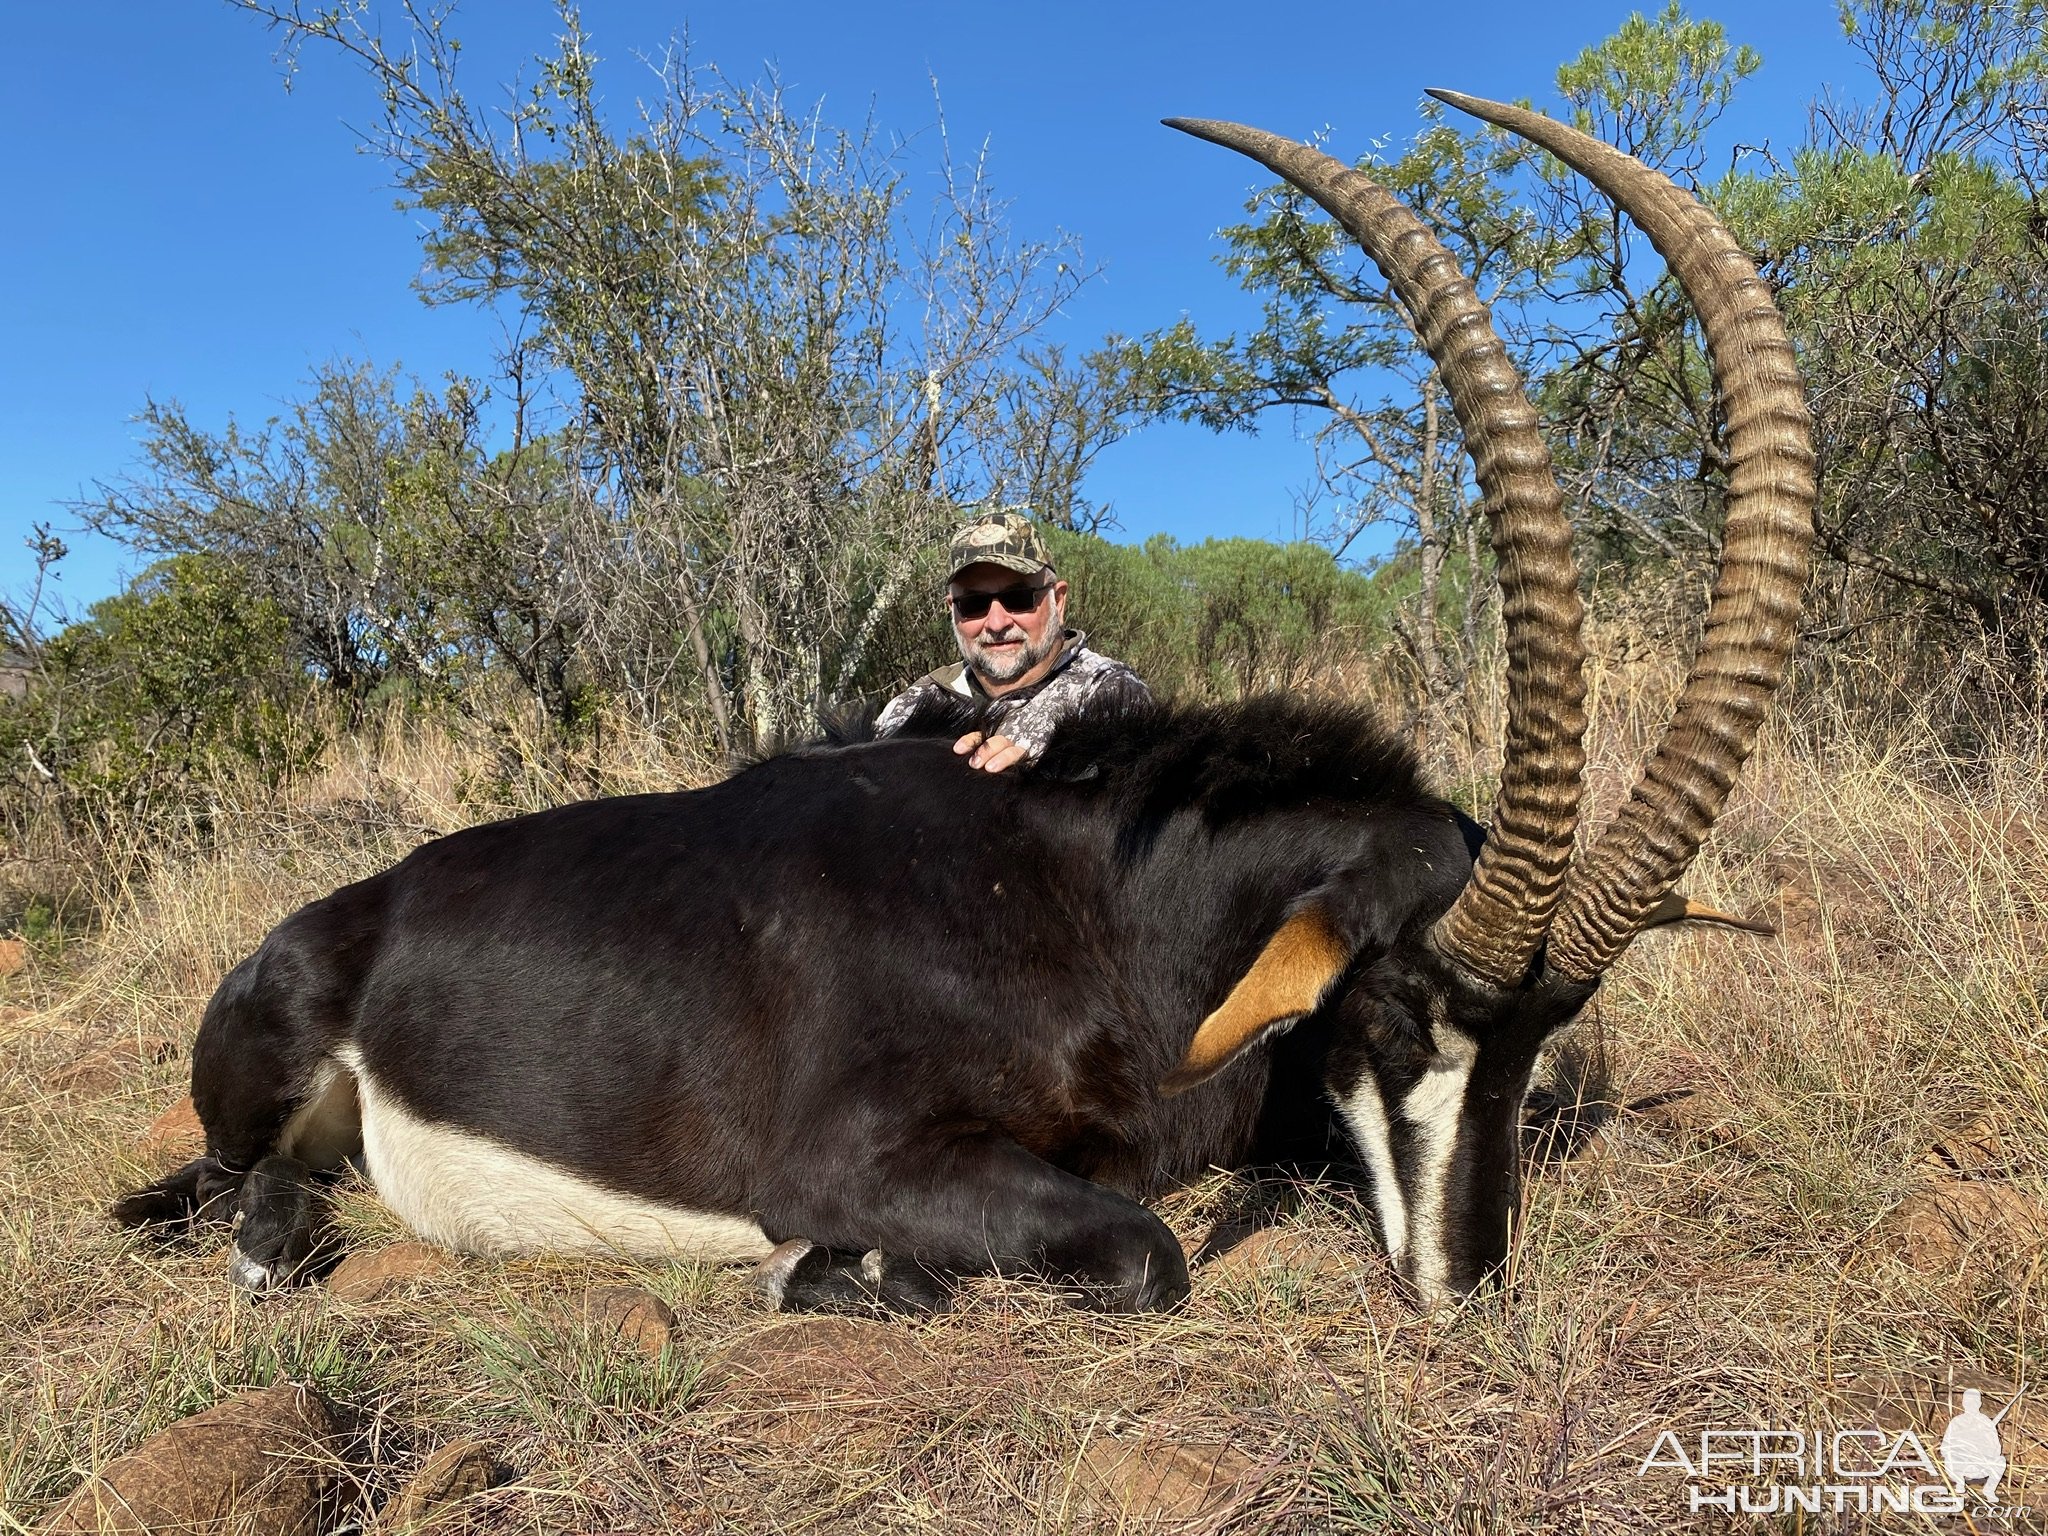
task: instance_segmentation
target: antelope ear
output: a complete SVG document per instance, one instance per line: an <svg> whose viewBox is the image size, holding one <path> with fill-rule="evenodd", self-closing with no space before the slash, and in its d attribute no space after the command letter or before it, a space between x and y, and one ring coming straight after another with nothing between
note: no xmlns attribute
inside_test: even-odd
<svg viewBox="0 0 2048 1536"><path fill-rule="evenodd" d="M1661 897L1637 930L1681 922L1703 922L1721 925L1767 936L1775 935L1778 931L1775 926L1765 922L1743 919L1693 901L1674 890Z"/></svg>
<svg viewBox="0 0 2048 1536"><path fill-rule="evenodd" d="M1219 1008L1203 1019L1181 1062L1161 1084L1161 1095L1175 1095L1209 1078L1274 1028L1311 1013L1328 988L1345 969L1351 956L1323 907L1311 905L1285 920Z"/></svg>

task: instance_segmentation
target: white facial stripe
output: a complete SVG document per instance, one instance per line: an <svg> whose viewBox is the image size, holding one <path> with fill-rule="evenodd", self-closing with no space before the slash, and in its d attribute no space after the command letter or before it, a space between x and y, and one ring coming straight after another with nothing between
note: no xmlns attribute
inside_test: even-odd
<svg viewBox="0 0 2048 1536"><path fill-rule="evenodd" d="M488 1255L546 1252L605 1253L714 1262L762 1259L773 1247L757 1222L742 1216L694 1211L621 1194L488 1138L415 1116L365 1072L351 1046L336 1054L355 1072L360 1095L365 1165L380 1197L416 1234L460 1252Z"/></svg>
<svg viewBox="0 0 2048 1536"><path fill-rule="evenodd" d="M1364 1157L1372 1177L1374 1200L1390 1255L1398 1262L1404 1257L1408 1243L1408 1225L1406 1207L1393 1156L1390 1125L1376 1080L1368 1067L1351 1093L1338 1101L1338 1107Z"/></svg>
<svg viewBox="0 0 2048 1536"><path fill-rule="evenodd" d="M1443 1231L1448 1178L1466 1089L1477 1055L1477 1043L1439 1018L1433 1026L1437 1054L1401 1106L1402 1116L1415 1135L1410 1196L1413 1284L1425 1303L1433 1305L1449 1299L1448 1264Z"/></svg>

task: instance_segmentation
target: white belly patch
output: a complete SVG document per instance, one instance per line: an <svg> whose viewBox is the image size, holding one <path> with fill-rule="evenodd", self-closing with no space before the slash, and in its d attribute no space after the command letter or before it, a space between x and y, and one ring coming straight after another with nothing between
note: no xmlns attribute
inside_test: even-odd
<svg viewBox="0 0 2048 1536"><path fill-rule="evenodd" d="M365 1166L381 1198L416 1234L460 1252L482 1255L561 1252L720 1262L759 1260L774 1247L756 1221L744 1217L696 1212L613 1192L560 1168L475 1133L417 1118L362 1070L358 1053L344 1046L339 1059L356 1077L360 1099Z"/></svg>

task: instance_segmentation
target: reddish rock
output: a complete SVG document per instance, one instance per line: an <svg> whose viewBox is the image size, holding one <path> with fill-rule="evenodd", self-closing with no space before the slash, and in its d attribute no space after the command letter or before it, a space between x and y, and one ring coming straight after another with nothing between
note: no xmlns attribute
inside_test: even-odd
<svg viewBox="0 0 2048 1536"><path fill-rule="evenodd" d="M1882 1229L1874 1248L1895 1254L1923 1274L1960 1278L1972 1270L1988 1267L1996 1270L2015 1262L2031 1263L2048 1243L2048 1209L2026 1192L2009 1183L1996 1180L1944 1179L1907 1197Z"/></svg>
<svg viewBox="0 0 2048 1536"><path fill-rule="evenodd" d="M52 1073L44 1080L48 1089L55 1093L91 1095L105 1093L117 1087L123 1076L122 1065L103 1049L83 1054Z"/></svg>
<svg viewBox="0 0 2048 1536"><path fill-rule="evenodd" d="M761 1437L789 1443L829 1434L842 1436L859 1425L861 1413L879 1403L900 1405L903 1399L946 1383L944 1364L905 1332L902 1324L819 1316L766 1330L725 1347L708 1361L703 1383L719 1403L759 1416Z"/></svg>
<svg viewBox="0 0 2048 1536"><path fill-rule="evenodd" d="M108 1091L118 1086L138 1066L165 1062L177 1053L178 1043L167 1035L146 1035L125 1037L81 1054L70 1063L51 1074L46 1082L54 1092L91 1093Z"/></svg>
<svg viewBox="0 0 2048 1536"><path fill-rule="evenodd" d="M1776 925L1787 946L1801 952L1810 952L1823 947L1826 930L1826 916L1816 892L1797 881L1787 881L1779 886L1775 894L1777 909Z"/></svg>
<svg viewBox="0 0 2048 1536"><path fill-rule="evenodd" d="M379 1300L412 1284L450 1271L458 1261L447 1251L418 1241L400 1241L377 1249L349 1254L331 1271L326 1280L327 1289L338 1299L357 1304Z"/></svg>
<svg viewBox="0 0 2048 1536"><path fill-rule="evenodd" d="M201 1155L205 1149L204 1131L190 1097L186 1095L156 1117L144 1131L139 1140L139 1150L152 1159L181 1162Z"/></svg>
<svg viewBox="0 0 2048 1536"><path fill-rule="evenodd" d="M1073 1472L1072 1487L1080 1503L1090 1512L1104 1518L1145 1522L1178 1523L1212 1516L1249 1489L1248 1481L1256 1464L1224 1443L1176 1440L1154 1434L1128 1440L1099 1438L1088 1445Z"/></svg>
<svg viewBox="0 0 2048 1536"><path fill-rule="evenodd" d="M374 1529L394 1536L431 1523L445 1508L487 1489L497 1476L500 1463L490 1443L479 1440L467 1440L450 1444L434 1452L383 1506Z"/></svg>
<svg viewBox="0 0 2048 1536"><path fill-rule="evenodd" d="M1766 863L1765 876L1776 883L1777 924L1788 951L1799 957L1816 957L1842 945L1866 945L1872 928L1888 917L1894 908L1886 893L1878 889L1868 872L1843 863L1824 860L1772 859Z"/></svg>
<svg viewBox="0 0 2048 1536"><path fill-rule="evenodd" d="M28 951L26 943L19 939L0 939L0 981L10 978L24 969L27 963Z"/></svg>
<svg viewBox="0 0 2048 1536"><path fill-rule="evenodd" d="M38 1529L46 1536L91 1532L136 1536L160 1536L173 1531L193 1536L253 1531L269 1536L315 1536L341 1485L335 1449L338 1428L332 1407L313 1388L282 1383L269 1389L246 1392L171 1426L101 1468L57 1508Z"/></svg>
<svg viewBox="0 0 2048 1536"><path fill-rule="evenodd" d="M675 1318L670 1308L652 1293L639 1286L620 1286L591 1291L583 1298L582 1315L587 1328L609 1340L622 1342L645 1356L658 1360L669 1346Z"/></svg>

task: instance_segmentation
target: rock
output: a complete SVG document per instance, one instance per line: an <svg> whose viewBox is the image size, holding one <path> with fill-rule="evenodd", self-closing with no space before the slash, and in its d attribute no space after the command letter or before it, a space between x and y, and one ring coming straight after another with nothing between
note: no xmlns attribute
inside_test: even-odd
<svg viewBox="0 0 2048 1536"><path fill-rule="evenodd" d="M675 1319L670 1307L650 1292L639 1286L620 1286L591 1291L583 1298L582 1315L587 1328L607 1339L623 1342L648 1358L658 1360L669 1346Z"/></svg>
<svg viewBox="0 0 2048 1536"><path fill-rule="evenodd" d="M893 1377L925 1375L935 1363L932 1355L897 1323L834 1317L813 1317L766 1329L719 1351L707 1365L707 1383L772 1381L780 1384L802 1375L844 1376L852 1374L883 1382Z"/></svg>
<svg viewBox="0 0 2048 1536"><path fill-rule="evenodd" d="M446 1445L434 1453L382 1507L374 1529L395 1536L430 1521L443 1509L490 1487L497 1476L500 1463L489 1442L470 1439Z"/></svg>
<svg viewBox="0 0 2048 1536"><path fill-rule="evenodd" d="M205 1133L190 1097L186 1095L155 1118L140 1136L138 1147L147 1157L168 1162L182 1162L200 1155L205 1151Z"/></svg>
<svg viewBox="0 0 2048 1536"><path fill-rule="evenodd" d="M0 980L11 978L25 968L28 956L28 949L25 941L18 939L0 939Z"/></svg>
<svg viewBox="0 0 2048 1536"><path fill-rule="evenodd" d="M1906 1197L1880 1232L1879 1250L1897 1254L1906 1264L1924 1274L1960 1277L1972 1269L1989 1266L1995 1269L2015 1261L2031 1262L2048 1242L2048 1211L2033 1197L2010 1183L1994 1180L1945 1179Z"/></svg>
<svg viewBox="0 0 2048 1536"><path fill-rule="evenodd" d="M1788 880L1778 886L1775 896L1777 910L1776 927L1787 946L1801 952L1815 951L1824 945L1826 932L1826 916L1817 892L1801 881Z"/></svg>
<svg viewBox="0 0 2048 1536"><path fill-rule="evenodd" d="M340 1467L334 1449L338 1428L333 1409L315 1389L288 1383L241 1394L171 1426L101 1468L57 1508L39 1529L46 1536L91 1532L119 1533L123 1536L155 1536L174 1531L190 1536L256 1531L268 1536L314 1536L339 1489Z"/></svg>
<svg viewBox="0 0 2048 1536"><path fill-rule="evenodd" d="M1206 1264L1200 1272L1207 1280L1245 1282L1261 1275L1280 1274L1303 1280L1342 1280L1354 1271L1352 1262L1307 1234L1284 1227L1268 1227L1254 1231Z"/></svg>
<svg viewBox="0 0 2048 1536"><path fill-rule="evenodd" d="M118 1086L136 1066L155 1064L169 1060L177 1053L178 1043L168 1035L150 1035L137 1037L124 1037L112 1043L84 1053L52 1074L46 1081L53 1091L71 1093L103 1092Z"/></svg>
<svg viewBox="0 0 2048 1536"><path fill-rule="evenodd" d="M1149 1522L1183 1522L1214 1515L1246 1489L1246 1483L1256 1464L1223 1442L1178 1441L1155 1434L1129 1440L1098 1438L1089 1444L1076 1466L1071 1486L1082 1503L1098 1517Z"/></svg>
<svg viewBox="0 0 2048 1536"><path fill-rule="evenodd" d="M327 1276L326 1287L337 1299L354 1303L366 1303L381 1299L412 1283L448 1272L457 1265L454 1256L445 1250L417 1241L400 1241L380 1248L347 1255Z"/></svg>
<svg viewBox="0 0 2048 1536"><path fill-rule="evenodd" d="M720 1402L760 1417L759 1436L788 1444L828 1433L842 1437L859 1423L861 1412L880 1402L900 1407L903 1399L945 1383L944 1365L905 1331L902 1324L816 1316L763 1331L724 1347L707 1362L703 1384Z"/></svg>
<svg viewBox="0 0 2048 1536"><path fill-rule="evenodd" d="M44 1079L48 1089L56 1093L93 1095L107 1092L118 1086L123 1074L121 1064L103 1049L82 1054Z"/></svg>

